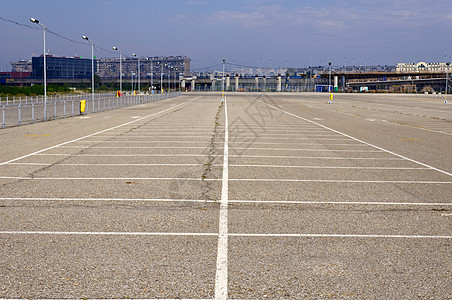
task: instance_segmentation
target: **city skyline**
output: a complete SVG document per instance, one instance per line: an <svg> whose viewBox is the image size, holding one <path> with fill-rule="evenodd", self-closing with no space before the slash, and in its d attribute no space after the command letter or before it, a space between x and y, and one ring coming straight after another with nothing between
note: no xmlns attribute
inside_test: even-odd
<svg viewBox="0 0 452 300"><path fill-rule="evenodd" d="M46 34L46 47L52 55L91 57L90 44L84 45L81 35L86 35L96 44L96 57L115 57L119 55L110 48L114 45L121 49L124 56L131 56L133 52L140 56L187 56L191 58L191 69L194 70L221 63L223 56L229 62L242 65L274 68L290 66L297 67L324 65L330 61L335 65L394 65L400 62L439 62L450 61L452 41L447 31L452 25L452 5L447 1L386 1L313 1L253 0L220 2L179 0L165 1L130 1L126 3L114 0L104 0L71 2L46 0L40 1L19 1L5 0L2 4L0 39L3 46L0 62L0 71L10 71L10 63L42 54L42 28L29 22L30 17L36 18L55 34ZM4 19L13 21L27 26L14 24Z"/></svg>

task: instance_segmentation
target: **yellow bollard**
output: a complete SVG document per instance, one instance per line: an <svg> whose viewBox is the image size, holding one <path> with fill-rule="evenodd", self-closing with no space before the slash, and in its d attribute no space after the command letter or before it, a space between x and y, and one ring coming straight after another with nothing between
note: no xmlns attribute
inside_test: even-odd
<svg viewBox="0 0 452 300"><path fill-rule="evenodd" d="M80 114L83 114L85 110L86 106L86 100L81 100L80 103Z"/></svg>

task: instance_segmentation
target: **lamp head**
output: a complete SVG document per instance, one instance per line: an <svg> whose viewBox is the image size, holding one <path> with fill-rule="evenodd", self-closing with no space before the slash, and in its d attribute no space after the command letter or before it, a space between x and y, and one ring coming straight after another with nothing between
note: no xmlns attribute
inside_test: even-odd
<svg viewBox="0 0 452 300"><path fill-rule="evenodd" d="M89 40L87 36L82 36L83 39L88 40Z"/></svg>
<svg viewBox="0 0 452 300"><path fill-rule="evenodd" d="M134 53L132 53L132 56L136 57L136 54Z"/></svg>
<svg viewBox="0 0 452 300"><path fill-rule="evenodd" d="M30 21L33 23L39 24L39 21L38 20L34 18L30 18Z"/></svg>
<svg viewBox="0 0 452 300"><path fill-rule="evenodd" d="M116 47L112 47L113 50L117 51L120 50Z"/></svg>

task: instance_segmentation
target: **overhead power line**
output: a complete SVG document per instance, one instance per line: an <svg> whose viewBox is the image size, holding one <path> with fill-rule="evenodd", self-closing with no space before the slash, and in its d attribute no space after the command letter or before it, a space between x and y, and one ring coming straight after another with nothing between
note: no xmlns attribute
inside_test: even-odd
<svg viewBox="0 0 452 300"><path fill-rule="evenodd" d="M84 42L75 40L59 34L50 29L46 28L46 31L53 35L54 35L62 39L78 44L89 46L91 44ZM36 30L41 30L43 29L39 28L26 24L21 23L11 20L1 17L0 16L0 20L18 25L24 27ZM103 51L114 54L117 52L110 51L103 48L95 45L96 50L98 48Z"/></svg>

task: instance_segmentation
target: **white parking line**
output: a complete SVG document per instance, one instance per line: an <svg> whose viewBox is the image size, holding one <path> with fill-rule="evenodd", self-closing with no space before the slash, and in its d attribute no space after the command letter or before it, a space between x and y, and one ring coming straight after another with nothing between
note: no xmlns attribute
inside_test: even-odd
<svg viewBox="0 0 452 300"><path fill-rule="evenodd" d="M66 181L71 180L83 181L87 180L94 181L106 181L110 180L114 181L123 180L137 180L150 181L154 180L156 181L160 180L164 181L173 180L198 181L222 181L222 179L212 178L195 178L173 177L115 177L107 178L85 177L25 177L3 176L0 179L13 179L18 180L41 181L47 180L52 181L62 180ZM339 180L317 179L285 179L263 178L233 178L228 180L237 182L242 181L269 182L311 182L334 183L380 183L403 184L452 184L452 181L408 181L386 180Z"/></svg>
<svg viewBox="0 0 452 300"><path fill-rule="evenodd" d="M105 235L128 236L218 236L218 233L190 233L180 232L176 233L172 232L71 232L49 231L0 231L0 234L17 234L40 235Z"/></svg>
<svg viewBox="0 0 452 300"><path fill-rule="evenodd" d="M188 199L162 199L140 198L49 198L33 197L29 198L15 197L2 197L0 200L17 201L42 201L46 202L57 201L73 202L80 201L88 201L101 202L112 201L135 202L185 202L206 203L219 203L219 201L215 200Z"/></svg>
<svg viewBox="0 0 452 300"><path fill-rule="evenodd" d="M101 178L97 177L56 177L16 177L2 176L0 179L10 179L23 180L38 181L42 181L46 180L51 181L63 180L65 181L72 180L83 181L87 180L94 181L96 180L101 181L106 181L110 180L114 181L131 180L141 180L145 181L160 180L164 181L173 180L196 181L221 181L221 179L207 178L208 179L199 178L195 178L173 177L110 177L112 178L105 177Z"/></svg>
<svg viewBox="0 0 452 300"><path fill-rule="evenodd" d="M291 233L283 234L236 233L228 233L224 235L226 238L231 237L296 237L301 238L305 237L310 238L379 238L402 239L452 239L452 236L430 235L383 235L361 234L289 234ZM71 231L67 232L57 231L0 231L0 235L67 235L72 236L91 235L98 236L102 235L113 236L193 236L216 236L220 237L221 235L217 233L209 233L177 232L83 232ZM216 283L215 288L215 299L227 299L227 275L224 282ZM216 279L218 279L218 267ZM221 288L226 285L225 289Z"/></svg>
<svg viewBox="0 0 452 300"><path fill-rule="evenodd" d="M452 173L439 169L429 165L409 158L391 151L385 149L380 147L366 142L354 137L341 132L323 125L319 123L313 121L283 110L279 108L264 102L255 98L254 99L260 103L267 106L299 119L319 126L326 129L343 136L356 141L383 151L390 154L426 167L437 171L444 174L452 177Z"/></svg>
<svg viewBox="0 0 452 300"><path fill-rule="evenodd" d="M59 144L43 149L36 151L32 153L15 158L4 162L0 163L0 166L6 164L26 158L35 155L39 154L43 152L63 146L89 137L95 136L102 133L110 131L110 130L120 128L148 118L166 112L166 111L174 109L175 107L184 106L194 101L201 97L197 97L190 100L182 103L177 105L178 106L168 108L163 110L132 121L127 122L116 126L99 131L95 133L91 134L78 138L65 142Z"/></svg>
<svg viewBox="0 0 452 300"><path fill-rule="evenodd" d="M441 206L452 206L452 203L431 202L387 202L375 201L371 202L349 201L298 201L276 200L228 200L228 204L234 203L237 204L248 204L253 205L257 204L268 205L280 204L289 205L342 205L365 206L424 206L428 207ZM56 198L34 197L27 198L21 197L1 197L0 201L33 201L31 202L40 201L49 202L53 201L74 202L80 201L103 202L113 201L124 202L183 202L206 203L215 203L219 205L220 201L214 200L188 199L139 198Z"/></svg>
<svg viewBox="0 0 452 300"><path fill-rule="evenodd" d="M234 233L230 233L229 236L234 237L298 237L321 238L380 238L415 239L452 239L452 236L424 235L381 235L359 234L252 234Z"/></svg>
<svg viewBox="0 0 452 300"><path fill-rule="evenodd" d="M76 149L207 149L207 147L185 147L187 146L181 147L158 147L154 146L142 147L138 146L134 147L120 146L122 147L116 146L92 146L94 147L88 146L63 146L59 148ZM218 149L222 149L220 148L215 148Z"/></svg>
<svg viewBox="0 0 452 300"><path fill-rule="evenodd" d="M261 178L233 178L228 181L245 181L268 182L311 182L334 183L380 183L403 184L452 184L452 181L413 181L381 180L339 180L317 179L283 179Z"/></svg>
<svg viewBox="0 0 452 300"><path fill-rule="evenodd" d="M354 205L361 206L359 205L386 206L452 206L452 203L439 203L417 202L373 202L369 202L349 201L351 202L343 201L276 201L268 200L270 201L260 200L229 200L229 203L248 204L279 204L302 205Z"/></svg>
<svg viewBox="0 0 452 300"><path fill-rule="evenodd" d="M95 167L116 166L129 166L133 167L148 166L174 166L178 167L183 166L205 166L205 164L199 163L171 163L172 164L164 163L123 163L124 164L116 163L61 163L55 164L49 163L11 163L7 165L25 165L48 166L91 166ZM210 167L218 167L223 166L218 164L211 164Z"/></svg>
<svg viewBox="0 0 452 300"><path fill-rule="evenodd" d="M34 155L39 156L62 156L83 157L183 157L206 157L206 154L73 154L57 153L51 154L53 153L40 153ZM221 156L223 155L211 155L212 157Z"/></svg>
<svg viewBox="0 0 452 300"><path fill-rule="evenodd" d="M216 268L215 291L215 299L227 299L228 295L228 182L229 178L228 173L228 140L229 136L228 131L228 119L227 102L224 100L225 120L224 156L223 167L222 186L220 208L218 241L217 258Z"/></svg>
<svg viewBox="0 0 452 300"><path fill-rule="evenodd" d="M273 156L269 155L265 156L261 155L243 155L237 154L239 155L228 155L231 157L236 157L257 158L272 158L293 159L311 159L332 160L403 160L402 158L386 157L380 157L382 158L374 157L323 157L301 156Z"/></svg>
<svg viewBox="0 0 452 300"><path fill-rule="evenodd" d="M286 168L319 169L348 169L381 170L427 170L432 171L431 169L423 167L416 168L402 167L361 167L339 166L314 166L316 165L308 166L310 165L305 166L295 165L268 165L248 164L231 164L228 166L233 167L248 167L255 168L253 167L264 168Z"/></svg>

